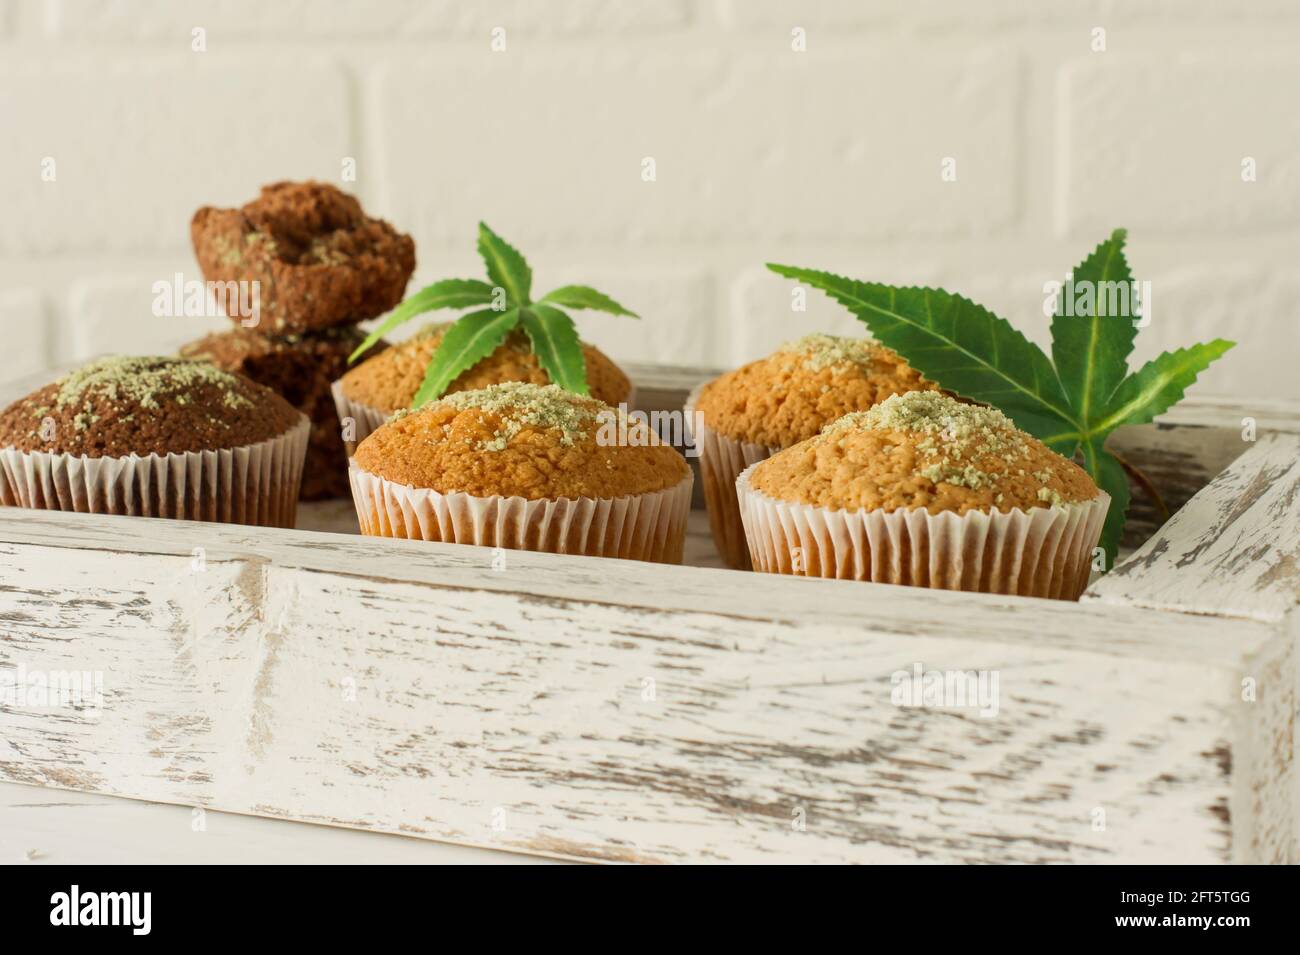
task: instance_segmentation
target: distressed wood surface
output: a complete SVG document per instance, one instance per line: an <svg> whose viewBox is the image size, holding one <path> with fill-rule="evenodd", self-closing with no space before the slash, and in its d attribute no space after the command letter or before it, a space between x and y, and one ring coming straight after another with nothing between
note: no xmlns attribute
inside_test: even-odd
<svg viewBox="0 0 1300 955"><path fill-rule="evenodd" d="M198 811L193 807L0 782L0 865L120 865L143 864L187 865L312 864L554 864L554 860L392 835L208 810Z"/></svg>
<svg viewBox="0 0 1300 955"><path fill-rule="evenodd" d="M102 518L91 536L74 515L13 511L3 547L3 664L104 671L107 702L97 714L4 709L6 779L574 858L620 861L1219 861L1276 858L1275 833L1289 830L1289 794L1261 782L1273 758L1254 737L1260 706L1281 706L1282 690L1270 684L1261 704L1240 701L1240 681L1264 656L1292 662L1289 644L1267 625L1240 620L1225 642L1223 622L1195 617L1173 629L1159 612L1099 605L1088 614L1062 603L528 554L516 554L497 572L486 549L123 518ZM892 705L891 675L918 662L929 668L998 671L1001 688L998 717Z"/></svg>
<svg viewBox="0 0 1300 955"><path fill-rule="evenodd" d="M567 858L618 861L1295 862L1300 795L1294 769L1295 615L1175 613L1112 597L1100 585L1080 604L511 552L503 568L483 549L341 535L4 509L0 514L0 666L103 672L106 703L98 710L0 705L0 779ZM1162 462L1190 497L1212 472L1242 454L1237 403L1116 436L1140 467ZM998 715L895 705L891 677L912 667L997 673ZM703 373L635 371L641 407L671 409ZM305 509L315 527L346 526L346 510ZM1253 505L1228 524L1244 531L1277 512ZM1286 419L1286 408L1257 412L1262 422ZM695 553L707 560L707 540L695 526Z"/></svg>
<svg viewBox="0 0 1300 955"><path fill-rule="evenodd" d="M1265 435L1187 503L1129 559L1093 585L1086 598L1193 613L1279 621L1294 609L1300 597L1300 435L1277 433Z"/></svg>

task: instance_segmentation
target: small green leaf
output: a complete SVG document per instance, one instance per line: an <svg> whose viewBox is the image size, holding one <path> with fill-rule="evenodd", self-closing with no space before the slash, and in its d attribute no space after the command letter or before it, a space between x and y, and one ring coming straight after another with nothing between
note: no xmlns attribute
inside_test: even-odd
<svg viewBox="0 0 1300 955"><path fill-rule="evenodd" d="M491 303L492 287L480 280L470 279L448 279L434 283L411 296L398 305L366 338L349 357L349 363L353 362L390 331L419 314L433 310L447 308L457 309Z"/></svg>
<svg viewBox="0 0 1300 955"><path fill-rule="evenodd" d="M1096 442L1089 440L1082 444L1085 468L1101 489L1109 495L1111 500L1103 526L1100 544L1105 551L1106 561L1105 570L1111 570L1116 559L1129 503L1129 487L1127 474L1119 461Z"/></svg>
<svg viewBox="0 0 1300 955"><path fill-rule="evenodd" d="M1127 359L1133 348L1137 330L1132 278L1124 253L1125 230L1118 229L1074 270L1071 283L1062 289L1051 325L1053 362L1076 418L1086 435L1091 423L1101 416L1108 400L1127 373Z"/></svg>
<svg viewBox="0 0 1300 955"><path fill-rule="evenodd" d="M1113 393L1103 418L1092 429L1093 434L1103 437L1121 425L1149 422L1183 398L1185 391L1210 364L1235 345L1231 340L1215 339L1210 342L1198 344L1162 354L1125 379Z"/></svg>
<svg viewBox="0 0 1300 955"><path fill-rule="evenodd" d="M490 280L506 292L508 308L518 308L530 303L532 272L526 261L520 253L497 235L485 223L479 222L478 250L485 261Z"/></svg>
<svg viewBox="0 0 1300 955"><path fill-rule="evenodd" d="M900 354L922 374L960 395L999 407L1025 431L1062 447L1079 438L1079 429L1049 358L1005 320L962 297L940 290L894 286L856 281L822 271L770 264L771 271L821 289L864 321L877 339Z"/></svg>
<svg viewBox="0 0 1300 955"><path fill-rule="evenodd" d="M550 305L539 303L523 310L522 324L531 341L533 349L542 368L546 371L552 382L568 391L582 395L588 395L585 358L574 323L566 313Z"/></svg>
<svg viewBox="0 0 1300 955"><path fill-rule="evenodd" d="M544 296L540 301L566 307L598 310L617 315L639 318L637 314L625 308L611 298L589 286L570 285L555 289Z"/></svg>
<svg viewBox="0 0 1300 955"><path fill-rule="evenodd" d="M440 398L455 379L496 350L519 321L520 313L516 308L501 312L490 309L484 309L461 317L445 332L426 369L424 379L411 404L411 408L418 408L427 402Z"/></svg>

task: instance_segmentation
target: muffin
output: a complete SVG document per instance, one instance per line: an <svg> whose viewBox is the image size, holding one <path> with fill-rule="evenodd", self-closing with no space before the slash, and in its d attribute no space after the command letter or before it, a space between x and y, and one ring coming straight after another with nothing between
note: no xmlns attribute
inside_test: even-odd
<svg viewBox="0 0 1300 955"><path fill-rule="evenodd" d="M892 395L917 390L937 389L891 350L869 338L851 338L813 334L785 344L769 357L746 365L700 386L687 399L686 418L699 454L701 477L712 536L719 552L731 568L750 569L751 564L736 498L735 481L745 468L817 434L823 426L850 412L864 410Z"/></svg>
<svg viewBox="0 0 1300 955"><path fill-rule="evenodd" d="M452 322L427 325L411 338L371 358L346 373L333 387L339 418L353 418L356 423L356 440L360 441L395 412L409 408L424 378L427 364ZM453 381L446 393L479 389L506 382L526 382L539 385L550 384L549 376L540 365L525 332L515 329L496 350ZM594 346L583 343L588 384L591 396L610 406L633 403L633 391L630 381L620 368Z"/></svg>
<svg viewBox="0 0 1300 955"><path fill-rule="evenodd" d="M681 563L693 478L684 458L647 429L596 399L575 395L556 386L513 382L448 395L415 411L399 412L360 443L351 462L353 496L363 534L539 551Z"/></svg>
<svg viewBox="0 0 1300 955"><path fill-rule="evenodd" d="M828 425L821 433L748 468L737 481L740 507L754 567L759 571L1076 600L1088 583L1093 548L1097 545L1110 499L1081 468L1015 427L1011 420L995 409L966 404L935 392L913 392L891 397L867 411L849 414Z"/></svg>
<svg viewBox="0 0 1300 955"><path fill-rule="evenodd" d="M273 390L311 420L311 430L299 499L309 501L348 496L347 457L343 433L331 392L332 383L347 370L347 358L365 337L356 327L346 326L313 332L283 336L263 335L260 330L239 328L210 335L182 347L181 356L209 361L225 371L242 375ZM387 347L381 342L376 348Z"/></svg>
<svg viewBox="0 0 1300 955"><path fill-rule="evenodd" d="M415 264L414 242L384 221L366 216L357 200L329 184L314 182L281 182L263 187L258 198L237 209L199 208L191 222L191 235L197 259L205 279L211 282L259 282L259 326L269 333L295 333L359 322L387 312L400 302Z"/></svg>
<svg viewBox="0 0 1300 955"><path fill-rule="evenodd" d="M260 385L206 363L166 357L112 357L91 362L8 406L0 415L0 503L32 508L173 518L292 527L310 422L278 395Z"/></svg>

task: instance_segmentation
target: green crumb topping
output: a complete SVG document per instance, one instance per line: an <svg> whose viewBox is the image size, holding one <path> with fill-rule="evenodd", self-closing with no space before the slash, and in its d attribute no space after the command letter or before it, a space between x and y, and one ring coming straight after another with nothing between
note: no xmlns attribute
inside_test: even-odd
<svg viewBox="0 0 1300 955"><path fill-rule="evenodd" d="M569 392L556 385L542 385L520 382L509 382L492 385L478 390L457 392L439 399L436 403L460 410L479 410L498 415L502 423L490 441L480 442L479 451L503 451L513 438L527 428L559 430L561 444L567 447L586 437L591 426L610 413L610 409L598 400Z"/></svg>
<svg viewBox="0 0 1300 955"><path fill-rule="evenodd" d="M241 392L237 378L204 361L157 356L114 356L92 362L68 374L57 382L56 405L58 409L80 408L75 417L79 428L94 422L101 402L112 408L126 402L151 410L160 410L167 401L183 404L190 400L189 389L204 385L216 387L224 393L223 401L231 408L252 407L252 402Z"/></svg>
<svg viewBox="0 0 1300 955"><path fill-rule="evenodd" d="M821 333L814 333L784 344L777 351L804 355L804 367L814 372L837 365L852 365L870 367L874 361L878 344L871 338L855 338L835 336Z"/></svg>
<svg viewBox="0 0 1300 955"><path fill-rule="evenodd" d="M827 425L821 433L828 437L847 431L900 431L920 436L916 446L923 459L917 473L936 484L941 482L977 490L993 486L999 479L1013 473L1025 477L1025 469L1008 467L1004 472L985 471L970 463L973 459L992 456L1010 464L1027 459L1031 450L1026 436L1000 410L962 403L939 392L916 391L892 396L869 410L846 415ZM1055 505L1065 503L1059 493L1047 487L1053 473L1046 469L1033 472L1033 476L1043 487L1036 492L1039 500ZM1001 503L1000 493L994 501Z"/></svg>
<svg viewBox="0 0 1300 955"><path fill-rule="evenodd" d="M278 248L275 238L270 233L259 231L254 231L244 234L244 240L245 244L251 247L264 247L267 255L274 258L277 254Z"/></svg>
<svg viewBox="0 0 1300 955"><path fill-rule="evenodd" d="M1038 488L1037 495L1038 499L1048 503L1053 506L1062 506L1066 503L1063 497L1056 491L1047 487Z"/></svg>

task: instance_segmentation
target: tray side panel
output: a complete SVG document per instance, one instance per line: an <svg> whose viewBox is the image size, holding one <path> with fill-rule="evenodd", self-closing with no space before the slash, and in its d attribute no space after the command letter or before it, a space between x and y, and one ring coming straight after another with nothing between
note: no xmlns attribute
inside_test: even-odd
<svg viewBox="0 0 1300 955"><path fill-rule="evenodd" d="M1278 622L1300 601L1300 438L1286 433L1266 435L1200 491L1131 557L1095 583L1085 596L1085 600Z"/></svg>
<svg viewBox="0 0 1300 955"><path fill-rule="evenodd" d="M103 672L104 700L96 710L0 706L6 749L0 771L6 779L565 857L613 861L1026 862L1213 862L1257 854L1234 834L1256 826L1240 773L1254 770L1241 738L1240 671L1219 661L1183 662L948 636L943 626L906 633L787 620L758 620L684 608L670 611L341 573L241 559L149 554L115 554L111 578L103 574L104 554L35 545L8 545L0 610L2 666ZM900 704L916 664L927 670L986 671L986 690L997 674L996 712Z"/></svg>

